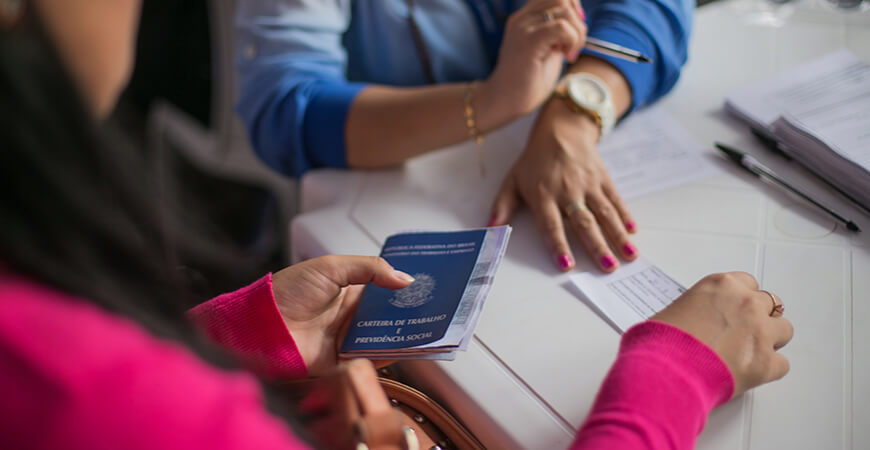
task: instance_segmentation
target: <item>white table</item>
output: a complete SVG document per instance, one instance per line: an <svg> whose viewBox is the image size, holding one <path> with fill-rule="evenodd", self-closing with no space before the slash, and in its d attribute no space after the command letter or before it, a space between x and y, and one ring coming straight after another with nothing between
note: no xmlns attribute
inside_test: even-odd
<svg viewBox="0 0 870 450"><path fill-rule="evenodd" d="M725 115L721 107L725 93L840 47L847 47L865 61L870 61L870 13L841 14L820 9L798 9L783 27L748 25L740 8L748 3L738 0L705 6L697 11L690 60L676 89L660 104L701 142L725 141L747 149L827 203L844 212L867 230L861 235L850 234L825 217L728 166L721 175L628 201L641 230L634 240L641 251L686 286L711 272L742 270L756 275L762 286L782 296L797 333L783 352L791 360L791 373L779 382L766 385L735 399L713 412L697 446L703 449L870 449L870 278L870 216L861 213L804 172L762 150L742 125ZM568 276L555 270L527 211L513 219L514 234L469 351L452 362L413 361L404 365L431 394L450 407L490 448L561 448L569 444L616 352L619 335L570 291ZM326 253L377 254L385 236L406 228L451 229L482 226L488 218L489 205L503 176L522 148L531 118L525 118L486 139L487 178L480 180L473 145L463 144L415 159L400 170L356 173L328 170L312 172L302 180L302 213L291 224L293 259L297 260ZM575 244L579 270L596 270Z"/></svg>

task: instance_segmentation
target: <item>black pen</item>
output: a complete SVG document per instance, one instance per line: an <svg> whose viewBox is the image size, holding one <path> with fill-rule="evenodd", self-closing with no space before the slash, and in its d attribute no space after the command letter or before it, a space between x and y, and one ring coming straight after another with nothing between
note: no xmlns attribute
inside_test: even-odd
<svg viewBox="0 0 870 450"><path fill-rule="evenodd" d="M850 231L860 232L860 228L852 221L845 218L829 208L814 200L806 194L793 187L780 178L770 169L762 164L750 155L720 143L715 143L716 147L728 156L728 158L750 173L760 178L762 177L773 182L779 186L797 195L826 212L844 224Z"/></svg>

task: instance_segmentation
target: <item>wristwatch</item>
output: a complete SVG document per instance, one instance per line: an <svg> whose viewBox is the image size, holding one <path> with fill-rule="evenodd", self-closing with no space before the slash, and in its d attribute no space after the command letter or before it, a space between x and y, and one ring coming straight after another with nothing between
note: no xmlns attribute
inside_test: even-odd
<svg viewBox="0 0 870 450"><path fill-rule="evenodd" d="M555 96L566 100L573 111L586 114L592 118L599 127L600 131L599 139L609 133L614 126L615 116L613 101L608 87L600 78L588 73L573 73L565 76L559 83L553 94Z"/></svg>

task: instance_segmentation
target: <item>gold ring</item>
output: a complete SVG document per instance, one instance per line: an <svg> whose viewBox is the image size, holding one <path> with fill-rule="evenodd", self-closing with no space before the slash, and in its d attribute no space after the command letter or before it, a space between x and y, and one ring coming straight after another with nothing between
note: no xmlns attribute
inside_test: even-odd
<svg viewBox="0 0 870 450"><path fill-rule="evenodd" d="M781 315L784 314L784 306L782 303L778 303L776 299L775 295L768 291L764 290L759 291L766 293L771 299L773 305L769 315L773 318L777 312Z"/></svg>
<svg viewBox="0 0 870 450"><path fill-rule="evenodd" d="M571 217L574 213L582 211L589 211L586 205L583 201L579 201L579 200L566 205L563 209L566 217Z"/></svg>

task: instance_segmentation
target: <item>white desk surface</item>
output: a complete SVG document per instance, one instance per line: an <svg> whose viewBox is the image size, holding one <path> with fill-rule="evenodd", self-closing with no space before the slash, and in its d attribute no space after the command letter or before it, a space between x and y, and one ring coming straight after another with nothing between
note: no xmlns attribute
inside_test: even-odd
<svg viewBox="0 0 870 450"><path fill-rule="evenodd" d="M749 392L713 412L697 445L703 449L870 449L870 277L870 219L796 167L762 150L742 125L722 112L723 98L728 92L843 46L870 63L870 12L847 14L798 7L783 27L748 25L740 8L751 3L736 0L708 5L697 10L690 60L676 89L659 103L701 142L725 141L748 150L825 202L846 213L866 230L861 234L850 233L827 218L725 164L722 175L628 201L641 230L634 240L641 251L686 286L711 272L739 270L750 272L785 300L787 317L795 324L795 339L782 351L791 360L791 371L784 379ZM512 222L514 233L469 351L451 362L415 361L404 365L432 395L448 405L491 448L558 448L567 446L587 413L599 385L616 352L619 335L570 291L568 276L554 269L528 212L521 212ZM488 218L490 203L504 174L523 147L531 118L525 118L488 137L485 143L487 178L480 179L473 146L467 143L417 158L399 170L372 172L313 171L302 180L302 212L291 225L294 260L326 253L377 254L385 237L404 228L451 229L483 226ZM596 270L575 244L579 271Z"/></svg>

